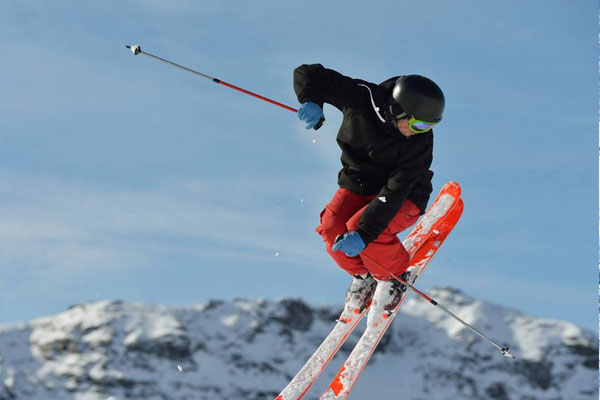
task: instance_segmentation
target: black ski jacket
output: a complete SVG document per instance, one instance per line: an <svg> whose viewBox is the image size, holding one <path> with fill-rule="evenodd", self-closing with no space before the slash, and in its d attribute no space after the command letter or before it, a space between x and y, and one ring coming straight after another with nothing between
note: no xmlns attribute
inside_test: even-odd
<svg viewBox="0 0 600 400"><path fill-rule="evenodd" d="M337 136L337 141L342 151L341 160L343 166L338 176L338 185L360 195L377 195L367 207L361 218L357 231L367 245L379 236L398 212L407 198L413 201L424 214L432 189L431 180L434 173L429 169L432 163L433 145L433 131L407 137L403 136L395 126L384 106L397 77L391 78L380 84L376 84L357 79L353 79L318 64L300 66L294 70L294 89L300 103L313 102L323 107L324 103L331 104L343 112L343 120Z"/></svg>

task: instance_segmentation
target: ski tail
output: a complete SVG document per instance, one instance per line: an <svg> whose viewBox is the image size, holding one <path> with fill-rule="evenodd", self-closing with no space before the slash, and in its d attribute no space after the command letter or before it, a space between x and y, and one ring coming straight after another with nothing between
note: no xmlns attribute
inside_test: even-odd
<svg viewBox="0 0 600 400"><path fill-rule="evenodd" d="M370 305L370 303L364 310L350 310L346 307L340 316L336 324L330 333L296 375L274 400L300 400L305 395L328 364L365 315Z"/></svg>

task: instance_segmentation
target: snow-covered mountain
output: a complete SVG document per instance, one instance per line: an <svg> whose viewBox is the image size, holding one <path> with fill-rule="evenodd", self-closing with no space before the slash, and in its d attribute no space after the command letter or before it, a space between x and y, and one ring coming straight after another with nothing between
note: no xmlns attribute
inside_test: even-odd
<svg viewBox="0 0 600 400"><path fill-rule="evenodd" d="M342 306L311 306L299 299L254 300L213 301L194 307L169 307L109 301L78 305L59 315L37 319L29 323L0 327L0 400L118 400L125 399L166 400L273 399L299 369L329 331ZM348 399L457 400L536 400L598 400L598 348L596 335L567 322L537 319L503 307L475 300L454 289L439 288L431 291L433 296L468 322L478 327L502 344L506 340L517 360L502 357L496 350L429 304L413 296L407 301ZM305 398L316 399L331 380L358 337L360 330L348 342Z"/></svg>

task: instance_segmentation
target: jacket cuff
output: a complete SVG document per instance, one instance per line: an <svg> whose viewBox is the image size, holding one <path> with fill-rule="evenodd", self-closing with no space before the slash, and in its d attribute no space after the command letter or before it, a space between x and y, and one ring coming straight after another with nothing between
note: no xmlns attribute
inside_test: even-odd
<svg viewBox="0 0 600 400"><path fill-rule="evenodd" d="M309 102L315 103L316 104L320 106L323 111L324 102L308 97L304 97L300 102L302 104Z"/></svg>
<svg viewBox="0 0 600 400"><path fill-rule="evenodd" d="M371 237L368 233L359 228L356 231L359 235L365 244L365 247L369 245L368 244L376 239L376 238Z"/></svg>

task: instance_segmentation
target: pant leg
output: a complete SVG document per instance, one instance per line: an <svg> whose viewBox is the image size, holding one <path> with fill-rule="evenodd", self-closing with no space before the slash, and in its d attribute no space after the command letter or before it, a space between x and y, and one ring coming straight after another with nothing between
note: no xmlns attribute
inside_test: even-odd
<svg viewBox="0 0 600 400"><path fill-rule="evenodd" d="M409 267L410 256L397 236L398 233L403 231L417 222L420 214L420 210L411 200L406 200L402 207L378 238L369 244L359 255L365 268L370 272L372 276L379 280L391 280L391 274L397 276L401 274ZM347 230L352 231L357 229L362 213L366 207L364 207L355 214L347 223Z"/></svg>
<svg viewBox="0 0 600 400"><path fill-rule="evenodd" d="M349 257L341 251L333 252L331 248L334 243L337 236L348 232L347 225L348 220L371 201L372 196L362 196L354 193L347 189L340 188L336 192L332 199L325 207L321 214L321 223L315 230L323 239L326 244L326 249L328 253L341 268L353 275L366 273L367 271L360 257Z"/></svg>

